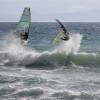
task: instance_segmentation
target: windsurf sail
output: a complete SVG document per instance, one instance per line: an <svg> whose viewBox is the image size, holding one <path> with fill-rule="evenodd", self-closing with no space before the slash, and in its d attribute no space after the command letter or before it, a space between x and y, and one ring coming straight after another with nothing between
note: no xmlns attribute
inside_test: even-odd
<svg viewBox="0 0 100 100"><path fill-rule="evenodd" d="M64 33L61 32L54 38L53 43L54 45L60 43L61 39L62 37L63 39Z"/></svg>
<svg viewBox="0 0 100 100"><path fill-rule="evenodd" d="M56 20L57 22L60 26L60 33L54 38L53 43L53 44L57 44L62 40L66 40L64 41L69 40L69 33L66 29L64 25L57 19Z"/></svg>
<svg viewBox="0 0 100 100"><path fill-rule="evenodd" d="M31 15L30 8L24 8L24 10L20 20L17 25L16 28L15 32L16 36L22 40L27 40L29 35L30 28L31 22Z"/></svg>

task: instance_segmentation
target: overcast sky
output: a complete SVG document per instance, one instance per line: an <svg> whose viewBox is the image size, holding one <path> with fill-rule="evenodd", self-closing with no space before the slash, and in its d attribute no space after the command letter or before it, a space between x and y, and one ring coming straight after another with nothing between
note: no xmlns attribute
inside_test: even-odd
<svg viewBox="0 0 100 100"><path fill-rule="evenodd" d="M32 17L32 21L38 22L49 21L55 21L56 18L60 19L61 21L72 22L100 22L100 0L0 0L0 22L15 22L19 21L20 18L23 11L24 7L30 7L31 9Z"/></svg>

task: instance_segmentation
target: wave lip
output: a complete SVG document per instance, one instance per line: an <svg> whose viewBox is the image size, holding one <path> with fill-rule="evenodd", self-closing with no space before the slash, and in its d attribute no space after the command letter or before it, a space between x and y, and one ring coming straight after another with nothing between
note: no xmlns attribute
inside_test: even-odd
<svg viewBox="0 0 100 100"><path fill-rule="evenodd" d="M40 53L32 51L33 52L20 53L16 55L13 54L13 55L9 53L0 53L0 65L10 66L15 65L19 65L33 68L37 67L38 68L55 68L59 66L77 65L85 66L90 67L88 66L97 67L100 65L100 54L92 53L83 53L71 54L67 55L67 54L63 52L61 53L55 52L57 53L52 53L46 52Z"/></svg>

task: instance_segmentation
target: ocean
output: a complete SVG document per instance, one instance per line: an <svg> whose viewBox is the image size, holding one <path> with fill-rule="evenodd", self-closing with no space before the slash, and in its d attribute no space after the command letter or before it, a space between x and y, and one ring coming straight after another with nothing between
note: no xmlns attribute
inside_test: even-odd
<svg viewBox="0 0 100 100"><path fill-rule="evenodd" d="M54 46L52 42L58 33L58 28L59 30L57 23L47 22L34 22L32 23L30 32L28 42L27 44L23 45L12 35L13 31L16 27L16 23L6 22L0 22L0 100L100 100L100 23L93 23L83 22L85 23L77 22L73 22L64 23L65 27L67 28L70 33L70 40L68 41L63 41L59 44L55 45Z"/></svg>

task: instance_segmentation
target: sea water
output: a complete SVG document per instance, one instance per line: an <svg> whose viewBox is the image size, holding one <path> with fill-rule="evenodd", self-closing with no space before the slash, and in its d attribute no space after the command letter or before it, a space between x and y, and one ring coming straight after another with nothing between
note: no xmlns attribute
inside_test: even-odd
<svg viewBox="0 0 100 100"><path fill-rule="evenodd" d="M13 35L13 31L16 27L16 23L8 23L4 22L6 23L0 23L0 100L100 100L100 23L64 23L65 27L67 28L70 33L70 40L68 41L61 41L61 43L54 46L52 42L54 38L55 38L59 31L59 27L56 23L44 22L37 22L39 23L33 22L32 24L29 36L28 43L24 45L23 46L17 38Z"/></svg>

